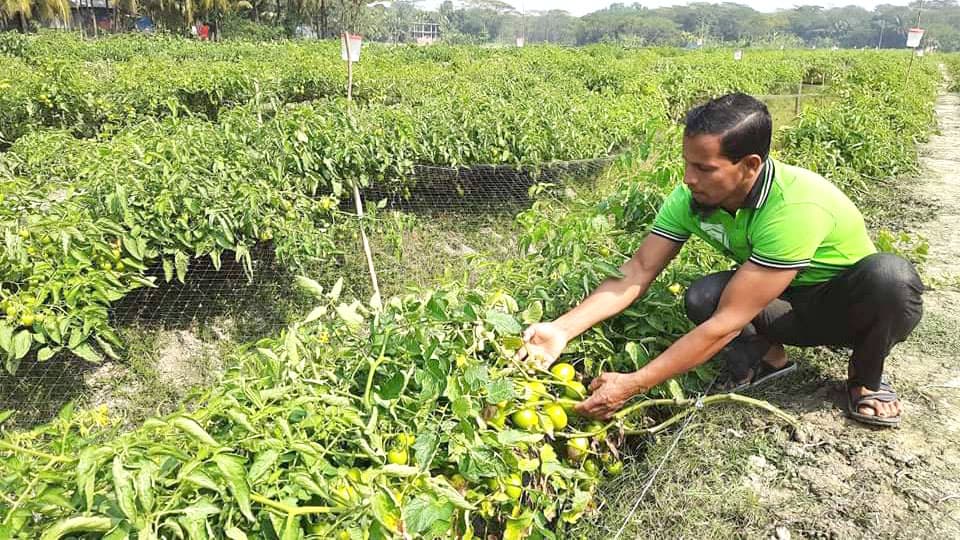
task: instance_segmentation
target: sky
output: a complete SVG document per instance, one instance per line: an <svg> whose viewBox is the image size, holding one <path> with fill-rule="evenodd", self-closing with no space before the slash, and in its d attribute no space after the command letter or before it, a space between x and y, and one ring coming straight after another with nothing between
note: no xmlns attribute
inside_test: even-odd
<svg viewBox="0 0 960 540"><path fill-rule="evenodd" d="M864 0L812 0L806 1L788 0L784 1L772 0L734 0L738 3L747 5L759 11L770 12L780 9L788 9L801 5L818 5L825 8L857 5L870 10L880 4L906 5L910 2L906 0L882 0L878 1ZM567 11L575 16L580 16L602 9L615 2L604 0L505 0L519 10L530 11L558 9ZM650 8L686 4L692 2L673 0L642 0L641 5ZM443 0L423 0L417 4L423 9L437 9ZM632 4L634 0L619 0L626 5Z"/></svg>

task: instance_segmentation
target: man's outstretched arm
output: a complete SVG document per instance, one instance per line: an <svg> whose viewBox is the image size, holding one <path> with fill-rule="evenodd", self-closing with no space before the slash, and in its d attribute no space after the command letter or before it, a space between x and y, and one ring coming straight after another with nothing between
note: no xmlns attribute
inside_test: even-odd
<svg viewBox="0 0 960 540"><path fill-rule="evenodd" d="M599 418L607 418L619 409L634 395L645 392L668 379L691 370L708 360L740 333L741 329L786 289L797 274L798 270L783 270L767 268L748 262L738 270L725 288L716 311L709 319L682 337L656 358L638 371L629 374L615 373L604 373L590 384L591 396L577 406L577 411L586 415Z"/></svg>
<svg viewBox="0 0 960 540"><path fill-rule="evenodd" d="M582 302L576 307L554 321L532 325L524 332L525 347L517 354L522 359L528 356L541 367L547 367L557 359L569 340L579 335L597 323L617 314L624 310L646 292L650 284L678 253L683 244L650 233L644 240L634 255L620 267L623 278L608 278Z"/></svg>

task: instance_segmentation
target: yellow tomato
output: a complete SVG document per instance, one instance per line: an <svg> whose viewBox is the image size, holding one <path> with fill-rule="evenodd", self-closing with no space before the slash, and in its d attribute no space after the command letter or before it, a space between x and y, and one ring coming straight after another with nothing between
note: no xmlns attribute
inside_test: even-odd
<svg viewBox="0 0 960 540"><path fill-rule="evenodd" d="M568 420L567 415L563 407L557 404L547 406L544 410L545 414L549 417L553 425L555 430L563 430L568 424Z"/></svg>
<svg viewBox="0 0 960 540"><path fill-rule="evenodd" d="M522 479L520 475L514 472L507 477L504 483L504 490L511 499L518 500L522 496L523 490Z"/></svg>
<svg viewBox="0 0 960 540"><path fill-rule="evenodd" d="M561 363L553 365L550 370L554 377L561 381L572 381L576 374L575 368L570 363Z"/></svg>

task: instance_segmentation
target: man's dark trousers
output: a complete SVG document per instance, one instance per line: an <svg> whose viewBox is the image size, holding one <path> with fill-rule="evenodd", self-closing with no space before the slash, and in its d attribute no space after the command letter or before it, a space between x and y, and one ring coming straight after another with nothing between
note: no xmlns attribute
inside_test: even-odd
<svg viewBox="0 0 960 540"><path fill-rule="evenodd" d="M906 339L921 319L923 285L913 265L901 257L886 253L878 253L866 257L829 281L814 285L789 287L779 298L768 305L724 350L730 375L735 381L745 380L772 344L802 346L842 346L852 348L850 384L878 391L885 360L893 346ZM725 271L706 276L691 284L685 296L687 316L697 325L706 321L716 310L721 294L735 272Z"/></svg>

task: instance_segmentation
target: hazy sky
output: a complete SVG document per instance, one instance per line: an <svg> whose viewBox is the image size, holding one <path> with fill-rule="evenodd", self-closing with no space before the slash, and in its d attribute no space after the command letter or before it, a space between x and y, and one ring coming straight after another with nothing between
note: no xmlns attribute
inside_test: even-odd
<svg viewBox="0 0 960 540"><path fill-rule="evenodd" d="M824 7L836 7L850 5L857 5L870 10L881 4L906 5L910 2L906 0L883 0L879 1L863 0L818 0L800 1L788 0L784 1L768 0L737 0L737 3L748 5L759 11L774 11L780 9L789 9L799 5L818 5ZM606 7L615 2L603 0L505 0L519 10L530 11L560 9L565 10L576 16L580 16ZM641 5L652 8L657 7L686 4L691 2L672 0L642 0ZM441 4L443 0L423 0L417 4L424 9L435 9ZM630 5L634 0L621 0L625 5ZM461 4L455 0L455 4Z"/></svg>

